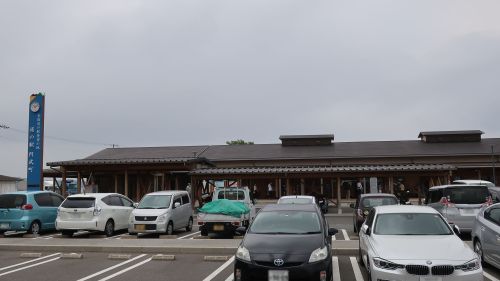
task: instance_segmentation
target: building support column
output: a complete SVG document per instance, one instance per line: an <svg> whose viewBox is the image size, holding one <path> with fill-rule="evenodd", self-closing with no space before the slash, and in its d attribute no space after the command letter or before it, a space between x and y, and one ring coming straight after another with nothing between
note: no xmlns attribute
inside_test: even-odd
<svg viewBox="0 0 500 281"><path fill-rule="evenodd" d="M67 195L67 186L66 181L67 175L66 170L63 166L61 169L62 171L62 175L61 190L62 196L66 197Z"/></svg>
<svg viewBox="0 0 500 281"><path fill-rule="evenodd" d="M177 174L175 177L175 190L179 190L179 182Z"/></svg>
<svg viewBox="0 0 500 281"><path fill-rule="evenodd" d="M282 197L283 196L282 191L282 181L280 177L278 180L278 191L279 197Z"/></svg>
<svg viewBox="0 0 500 281"><path fill-rule="evenodd" d="M323 196L324 192L324 187L323 178L320 178L320 192Z"/></svg>
<svg viewBox="0 0 500 281"><path fill-rule="evenodd" d="M129 189L128 174L128 170L125 170L124 179L124 187L125 185L124 195L127 197L129 197Z"/></svg>
<svg viewBox="0 0 500 281"><path fill-rule="evenodd" d="M286 189L287 195L290 195L291 194L290 185L290 180L287 176L286 181Z"/></svg>
<svg viewBox="0 0 500 281"><path fill-rule="evenodd" d="M118 176L116 173L114 176L114 192L117 193L118 193Z"/></svg>
<svg viewBox="0 0 500 281"><path fill-rule="evenodd" d="M274 195L274 198L278 198L276 197L279 196L279 192L278 194L280 188L279 184L279 180L277 177L275 180L275 191L273 195Z"/></svg>
<svg viewBox="0 0 500 281"><path fill-rule="evenodd" d="M394 178L391 174L388 179L389 188L390 194L394 194Z"/></svg>
<svg viewBox="0 0 500 281"><path fill-rule="evenodd" d="M305 182L304 178L301 178L300 181L300 195L305 195Z"/></svg>
<svg viewBox="0 0 500 281"><path fill-rule="evenodd" d="M138 202L139 202L140 192L140 177L139 172L137 172L136 179L136 190L135 199L136 197L135 201Z"/></svg>
<svg viewBox="0 0 500 281"><path fill-rule="evenodd" d="M81 183L82 179L81 177L81 173L79 170L77 173L77 192L82 193L83 193L81 187Z"/></svg>
<svg viewBox="0 0 500 281"><path fill-rule="evenodd" d="M339 177L337 177L336 190L337 188L337 204L338 212L341 213L341 182L341 178ZM333 178L332 180L332 187L333 185Z"/></svg>

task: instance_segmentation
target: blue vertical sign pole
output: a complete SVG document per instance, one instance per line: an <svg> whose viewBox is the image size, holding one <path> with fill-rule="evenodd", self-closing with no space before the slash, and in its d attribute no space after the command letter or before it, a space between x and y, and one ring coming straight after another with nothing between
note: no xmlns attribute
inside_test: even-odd
<svg viewBox="0 0 500 281"><path fill-rule="evenodd" d="M29 112L28 148L27 177L27 191L37 191L43 189L43 151L44 129L45 96L43 93L30 95Z"/></svg>

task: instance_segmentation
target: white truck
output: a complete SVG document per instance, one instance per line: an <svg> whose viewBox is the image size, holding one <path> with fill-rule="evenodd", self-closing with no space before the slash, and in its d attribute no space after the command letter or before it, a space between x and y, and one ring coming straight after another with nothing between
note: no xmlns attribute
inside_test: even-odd
<svg viewBox="0 0 500 281"><path fill-rule="evenodd" d="M253 198L248 187L226 187L222 188L216 188L212 197L212 202L222 199L225 199L238 202L242 202L244 204L250 209L250 213L242 214L238 217L233 216L220 213L207 213L199 212L197 218L200 231L202 236L206 236L210 233L220 234L232 237L235 233L235 231L238 227L243 226L248 227L252 221L256 214L256 212Z"/></svg>

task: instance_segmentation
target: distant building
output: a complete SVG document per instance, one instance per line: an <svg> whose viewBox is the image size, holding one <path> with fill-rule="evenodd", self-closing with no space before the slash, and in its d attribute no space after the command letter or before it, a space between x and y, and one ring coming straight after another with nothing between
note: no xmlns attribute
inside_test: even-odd
<svg viewBox="0 0 500 281"><path fill-rule="evenodd" d="M456 179L476 179L493 180L493 162L498 167L500 144L500 138L482 138L482 130L452 131L420 132L418 140L342 142L334 142L334 135L296 135L280 136L281 143L269 144L182 146L152 147L108 148L83 159L46 163L52 168L44 176L88 178L99 187L99 192L120 192L138 201L147 192L168 189L185 189L190 182L194 195L199 197L201 193L212 190L214 186L222 181L225 186L237 185L255 187L258 198L267 198L267 188L270 183L274 187L273 198L288 194L310 194L321 193L332 200L351 200L357 197L357 182L361 183L364 192L394 192L396 188L403 186L408 189L412 197L422 197L428 188L435 185L446 184Z"/></svg>
<svg viewBox="0 0 500 281"><path fill-rule="evenodd" d="M13 192L19 191L21 187L23 179L1 175L0 176L0 194L4 193Z"/></svg>

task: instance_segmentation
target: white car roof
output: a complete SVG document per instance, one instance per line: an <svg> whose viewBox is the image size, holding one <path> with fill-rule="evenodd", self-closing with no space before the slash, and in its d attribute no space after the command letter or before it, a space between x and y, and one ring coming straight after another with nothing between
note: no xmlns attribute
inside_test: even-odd
<svg viewBox="0 0 500 281"><path fill-rule="evenodd" d="M159 191L146 194L147 195L172 195L181 194L186 194L187 192L188 191L180 190L170 190L166 191Z"/></svg>
<svg viewBox="0 0 500 281"><path fill-rule="evenodd" d="M278 199L282 199L297 198L310 199L314 200L316 198L312 196L302 195L289 195L287 196L283 196Z"/></svg>
<svg viewBox="0 0 500 281"><path fill-rule="evenodd" d="M438 211L437 211L433 208L427 206L407 205L382 205L384 206L380 206L374 207L378 213L376 214L393 213L425 213L438 214Z"/></svg>
<svg viewBox="0 0 500 281"><path fill-rule="evenodd" d="M491 182L483 180L456 180L452 182L455 184L461 184L478 185L484 185L490 187L494 187L495 185Z"/></svg>
<svg viewBox="0 0 500 281"><path fill-rule="evenodd" d="M87 198L99 198L97 199L103 198L109 195L121 195L117 193L87 193L85 194L76 194L70 195L66 198L84 197L83 198L89 197Z"/></svg>

